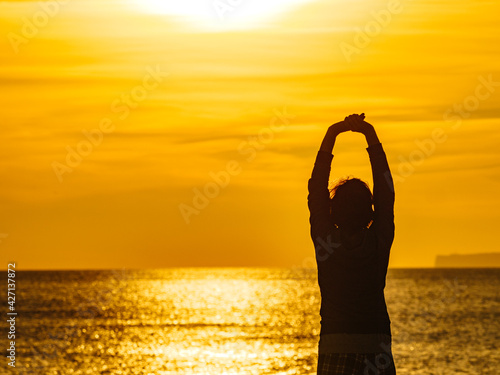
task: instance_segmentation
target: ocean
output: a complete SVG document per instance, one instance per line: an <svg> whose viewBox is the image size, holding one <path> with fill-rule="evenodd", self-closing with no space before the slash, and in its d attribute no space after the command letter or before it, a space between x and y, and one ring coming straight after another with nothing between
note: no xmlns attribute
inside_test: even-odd
<svg viewBox="0 0 500 375"><path fill-rule="evenodd" d="M315 269L219 268L175 268L158 270L65 271L18 271L16 275L16 371L9 371L6 357L0 367L2 373L39 374L314 374L316 370L320 298ZM387 277L386 298L392 324L394 357L398 374L500 374L500 269L390 269ZM7 350L7 329L5 325L3 343ZM6 300L1 307L7 313Z"/></svg>

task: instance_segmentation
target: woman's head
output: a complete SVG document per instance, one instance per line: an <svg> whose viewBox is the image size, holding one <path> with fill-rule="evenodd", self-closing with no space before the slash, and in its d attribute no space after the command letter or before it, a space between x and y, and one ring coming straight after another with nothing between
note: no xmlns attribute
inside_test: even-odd
<svg viewBox="0 0 500 375"><path fill-rule="evenodd" d="M330 190L331 202L330 210L334 224L340 228L352 231L367 227L373 219L373 196L369 187L365 182L357 178L346 178L341 180Z"/></svg>

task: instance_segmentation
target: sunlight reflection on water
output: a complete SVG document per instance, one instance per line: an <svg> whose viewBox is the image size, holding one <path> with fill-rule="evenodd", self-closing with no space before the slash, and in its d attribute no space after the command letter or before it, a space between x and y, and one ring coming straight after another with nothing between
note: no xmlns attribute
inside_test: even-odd
<svg viewBox="0 0 500 375"><path fill-rule="evenodd" d="M141 271L20 272L19 313L23 320L19 328L25 338L19 342L19 374L221 374L313 374L316 370L320 299L315 270L236 269L180 269ZM500 276L499 271L390 270L387 285L387 301L393 325L393 349L399 374L429 374L429 367L440 373L494 374L500 358L498 353L500 301L498 291Z"/></svg>

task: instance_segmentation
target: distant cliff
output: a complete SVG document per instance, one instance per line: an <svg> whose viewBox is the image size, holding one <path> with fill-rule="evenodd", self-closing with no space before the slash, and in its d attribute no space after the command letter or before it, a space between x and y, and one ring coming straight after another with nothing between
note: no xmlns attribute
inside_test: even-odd
<svg viewBox="0 0 500 375"><path fill-rule="evenodd" d="M500 253L482 253L480 254L453 254L445 256L446 255L438 255L435 260L435 267L438 268L495 268L500 267Z"/></svg>

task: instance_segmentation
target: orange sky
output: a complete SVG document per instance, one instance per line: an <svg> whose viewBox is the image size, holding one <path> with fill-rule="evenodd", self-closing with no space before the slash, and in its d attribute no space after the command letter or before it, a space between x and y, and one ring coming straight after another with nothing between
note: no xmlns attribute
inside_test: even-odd
<svg viewBox="0 0 500 375"><path fill-rule="evenodd" d="M261 1L244 1L219 17L213 7L197 7L162 7L152 0L145 6L134 0L101 2L74 0L66 3L0 2L0 95L1 167L0 261L17 261L19 269L50 269L195 266L314 266L307 207L307 183L320 142L328 126L349 114L363 112L378 131L396 179L396 237L391 256L391 267L431 267L437 254L499 252L495 226L499 221L500 160L498 122L500 115L500 26L497 21L500 4L484 1L279 1L271 8ZM337 140L331 177L351 174L372 182L363 137L347 133ZM194 189L202 190L212 179L211 174L225 170L230 162L237 171L209 204L186 222L179 205L193 206ZM102 123L107 130L88 144L84 132L95 132ZM71 172L66 161L68 149L81 150L79 159L73 155ZM259 134L268 137L251 143ZM372 34L360 37L360 29Z"/></svg>

